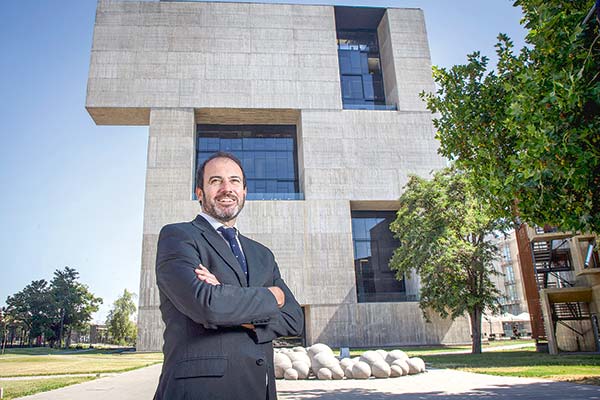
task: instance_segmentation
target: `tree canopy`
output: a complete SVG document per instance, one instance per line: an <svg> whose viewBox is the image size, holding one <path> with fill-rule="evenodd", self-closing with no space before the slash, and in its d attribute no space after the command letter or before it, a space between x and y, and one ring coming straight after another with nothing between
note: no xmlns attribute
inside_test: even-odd
<svg viewBox="0 0 600 400"><path fill-rule="evenodd" d="M113 343L123 345L135 343L137 332L136 324L131 320L136 311L136 307L134 301L135 294L125 289L122 295L114 302L113 307L110 311L107 318L106 323L109 332L112 338Z"/></svg>
<svg viewBox="0 0 600 400"><path fill-rule="evenodd" d="M10 316L12 321L17 321L23 325L28 332L31 339L44 335L48 336L52 332L50 328L52 311L52 300L50 296L48 282L44 280L34 280L22 290L7 298L7 302L6 314Z"/></svg>
<svg viewBox="0 0 600 400"><path fill-rule="evenodd" d="M493 211L499 217L514 217L516 204L521 220L540 225L551 224L567 230L600 232L600 29L595 19L582 23L594 2L558 0L550 2L542 0L518 0L514 3L524 10L523 24L529 31L527 38L528 46L516 53L507 35L499 35L496 47L499 58L497 69L488 71L488 59L477 52L468 56L467 64L455 66L449 69L434 68L434 78L439 88L435 94L424 94L429 109L437 115L434 120L441 154L455 161L458 167L468 172L480 189L480 194L495 207Z"/></svg>
<svg viewBox="0 0 600 400"><path fill-rule="evenodd" d="M89 291L87 286L77 281L80 274L73 268L65 267L64 270L56 270L53 278L51 282L50 292L54 301L54 305L58 324L54 324L54 329L61 344L66 332L67 341L66 346L69 346L70 334L73 329L82 329L85 323L90 321L94 312L98 311L100 303L102 305L102 299L96 297Z"/></svg>
<svg viewBox="0 0 600 400"><path fill-rule="evenodd" d="M61 346L65 338L68 347L70 335L73 329L80 330L91 320L92 314L98 310L103 299L94 296L89 290L87 286L78 281L79 273L73 268L66 267L62 270L56 270L50 283L44 280L33 281L22 290L7 298L6 303L5 315L12 325L22 327L31 345L37 337L42 337L52 344L56 342Z"/></svg>
<svg viewBox="0 0 600 400"><path fill-rule="evenodd" d="M412 175L400 199L400 207L396 220L389 226L402 244L395 251L389 267L396 272L397 279L402 279L403 275L417 273L421 279L420 306L427 319L431 310L445 317L456 318L468 313L471 321L474 353L481 353L481 315L487 309L498 310L500 293L490 278L496 273L491 263L497 254L497 246L487 239L494 233L504 229L504 225L492 213L490 204L479 200L477 189L464 174L453 169L445 169L436 173L431 181Z"/></svg>

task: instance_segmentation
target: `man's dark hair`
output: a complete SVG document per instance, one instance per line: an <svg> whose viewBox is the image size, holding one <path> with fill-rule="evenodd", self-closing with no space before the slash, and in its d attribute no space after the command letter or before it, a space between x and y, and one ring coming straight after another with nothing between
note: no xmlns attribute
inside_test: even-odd
<svg viewBox="0 0 600 400"><path fill-rule="evenodd" d="M230 153L224 152L216 152L210 156L207 160L206 159L198 169L196 173L196 187L203 190L203 185L204 171L207 164L214 159L219 158L225 158L230 160L236 163L240 168L242 172L243 183L243 187L246 188L246 177L241 161L237 157Z"/></svg>

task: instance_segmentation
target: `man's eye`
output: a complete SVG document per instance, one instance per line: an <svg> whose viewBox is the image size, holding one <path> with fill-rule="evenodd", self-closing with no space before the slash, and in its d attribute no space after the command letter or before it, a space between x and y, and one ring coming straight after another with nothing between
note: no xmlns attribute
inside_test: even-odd
<svg viewBox="0 0 600 400"><path fill-rule="evenodd" d="M218 184L220 183L220 179L214 178L210 180L209 183L210 184Z"/></svg>

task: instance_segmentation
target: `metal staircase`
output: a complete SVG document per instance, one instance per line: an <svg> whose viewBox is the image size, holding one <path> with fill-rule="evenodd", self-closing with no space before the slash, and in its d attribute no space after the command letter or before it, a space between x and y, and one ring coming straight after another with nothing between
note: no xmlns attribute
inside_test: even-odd
<svg viewBox="0 0 600 400"><path fill-rule="evenodd" d="M569 238L564 238L543 240L534 239L530 242L532 258L538 290L567 288L575 286L575 277L571 255ZM589 321L591 316L588 303L583 302L561 302L552 304L551 316L555 333L558 325L561 325L573 332L582 339L588 332L581 324L574 324L573 321ZM555 232L545 227L536 229L536 233L540 235Z"/></svg>
<svg viewBox="0 0 600 400"><path fill-rule="evenodd" d="M574 286L574 274L571 259L569 243L567 239L561 240L539 241L531 242L531 248L533 261L538 289L570 287Z"/></svg>

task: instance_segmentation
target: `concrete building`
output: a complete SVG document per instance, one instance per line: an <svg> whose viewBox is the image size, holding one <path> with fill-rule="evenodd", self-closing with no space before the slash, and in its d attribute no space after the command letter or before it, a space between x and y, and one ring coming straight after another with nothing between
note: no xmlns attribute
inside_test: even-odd
<svg viewBox="0 0 600 400"><path fill-rule="evenodd" d="M195 167L212 151L228 150L242 158L249 180L249 197L239 222L240 231L271 248L290 287L304 308L306 325L305 343L324 342L336 346L373 346L469 342L470 329L467 319L425 321L418 306L419 279L395 281L386 264L396 243L387 228L409 174L425 176L446 164L438 155L431 117L418 93L434 90L427 36L421 9L391 9L278 4L229 3L185 1L98 1L88 85L86 108L98 125L149 125L149 134L141 272L138 350L159 350L162 344L162 328L154 270L157 236L163 224L194 219L200 208L193 196Z"/></svg>
<svg viewBox="0 0 600 400"><path fill-rule="evenodd" d="M491 278L501 294L500 303L502 312L498 315L485 315L481 331L488 337L492 334L496 337L512 337L514 333L514 327L522 337L531 335L531 325L522 277L518 248L515 231L511 231L505 236L501 235L495 242L499 251L498 259L494 263L494 269L498 274Z"/></svg>

